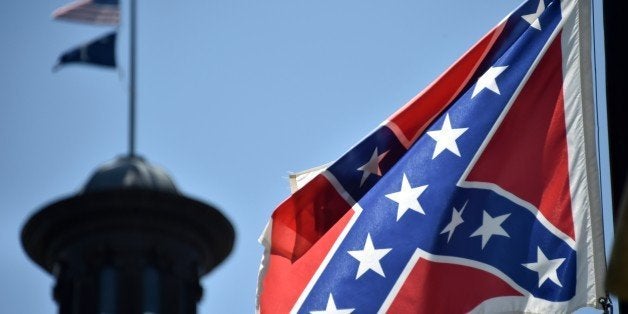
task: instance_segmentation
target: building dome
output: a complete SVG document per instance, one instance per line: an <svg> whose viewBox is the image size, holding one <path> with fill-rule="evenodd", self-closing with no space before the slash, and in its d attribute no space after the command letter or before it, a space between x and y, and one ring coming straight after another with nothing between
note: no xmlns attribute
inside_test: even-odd
<svg viewBox="0 0 628 314"><path fill-rule="evenodd" d="M229 220L215 207L188 197L178 191L169 175L162 169L149 164L142 157L124 156L98 167L81 192L55 201L33 214L26 223L21 232L22 245L28 256L56 279L53 295L61 313L102 313L106 312L135 313L139 312L196 313L196 305L201 299L203 291L199 279L225 260L232 250L235 239L235 232Z"/></svg>
<svg viewBox="0 0 628 314"><path fill-rule="evenodd" d="M83 193L88 193L122 189L136 189L149 190L177 194L179 194L173 181L166 171L159 167L150 164L141 157L133 156L124 156L113 160L97 168L83 189Z"/></svg>

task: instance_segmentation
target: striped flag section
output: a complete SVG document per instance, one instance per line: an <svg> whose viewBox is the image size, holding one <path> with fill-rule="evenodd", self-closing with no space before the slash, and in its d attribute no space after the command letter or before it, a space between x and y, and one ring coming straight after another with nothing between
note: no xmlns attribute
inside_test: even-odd
<svg viewBox="0 0 628 314"><path fill-rule="evenodd" d="M260 241L266 247L260 269L257 312L270 313L420 313L507 312L553 313L568 312L586 306L599 307L597 299L604 296L605 257L595 138L590 47L590 1L566 0L532 0L524 2L468 51L437 80L336 161L305 176L293 194L276 208Z"/></svg>
<svg viewBox="0 0 628 314"><path fill-rule="evenodd" d="M75 22L79 22L91 24L118 25L120 20L119 15L119 0L79 0L66 5L55 10L52 15L55 20L65 20Z"/></svg>

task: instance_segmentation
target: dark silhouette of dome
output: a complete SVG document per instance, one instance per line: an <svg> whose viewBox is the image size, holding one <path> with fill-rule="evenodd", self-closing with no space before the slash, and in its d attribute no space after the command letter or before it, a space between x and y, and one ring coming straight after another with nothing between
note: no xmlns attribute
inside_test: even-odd
<svg viewBox="0 0 628 314"><path fill-rule="evenodd" d="M145 159L135 156L125 156L113 160L97 168L83 189L83 193L89 193L120 189L137 189L150 190L178 194L179 193L171 177L161 168L148 163Z"/></svg>
<svg viewBox="0 0 628 314"><path fill-rule="evenodd" d="M97 168L81 192L55 201L33 214L22 229L22 244L29 257L49 273L54 274L56 281L52 294L62 314L81 313L196 313L196 306L204 292L199 283L200 277L208 273L227 258L233 247L235 232L229 220L215 207L188 197L178 191L169 175L161 168L151 165L142 158L126 156L117 158Z"/></svg>

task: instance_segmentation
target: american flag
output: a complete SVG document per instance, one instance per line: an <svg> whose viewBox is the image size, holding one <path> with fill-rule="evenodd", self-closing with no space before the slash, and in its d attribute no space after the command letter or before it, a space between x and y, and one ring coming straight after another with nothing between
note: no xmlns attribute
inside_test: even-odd
<svg viewBox="0 0 628 314"><path fill-rule="evenodd" d="M524 2L434 82L338 160L331 164L277 207L260 241L265 245L258 290L258 311L265 313L363 313L560 312L572 311L583 306L598 307L597 299L605 295L602 282L605 266L593 112L590 48L590 22L589 1L563 0L533 0Z"/></svg>
<svg viewBox="0 0 628 314"><path fill-rule="evenodd" d="M64 20L94 24L117 25L119 24L119 0L79 0L66 5L55 10L52 15L54 19Z"/></svg>

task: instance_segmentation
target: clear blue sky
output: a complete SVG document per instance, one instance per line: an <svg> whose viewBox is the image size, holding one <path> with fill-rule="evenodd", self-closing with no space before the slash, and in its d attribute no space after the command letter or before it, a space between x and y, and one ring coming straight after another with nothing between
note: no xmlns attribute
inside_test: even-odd
<svg viewBox="0 0 628 314"><path fill-rule="evenodd" d="M334 160L432 81L475 42L519 4L522 0L438 1L300 0L230 1L188 0L183 2L138 0L139 7L138 152L153 163L167 168L184 194L217 205L235 226L237 237L234 251L227 261L202 281L205 292L200 313L253 313L258 266L263 248L256 242L275 206L290 194L287 179L289 171L298 171ZM0 313L55 313L57 308L51 297L52 278L28 260L20 247L19 232L27 217L51 201L78 191L97 166L127 151L126 28L123 24L118 49L120 72L85 66L69 66L54 74L50 70L60 52L105 33L110 29L50 20L51 11L70 0L28 1L8 0L0 11L0 174L0 295Z"/></svg>

